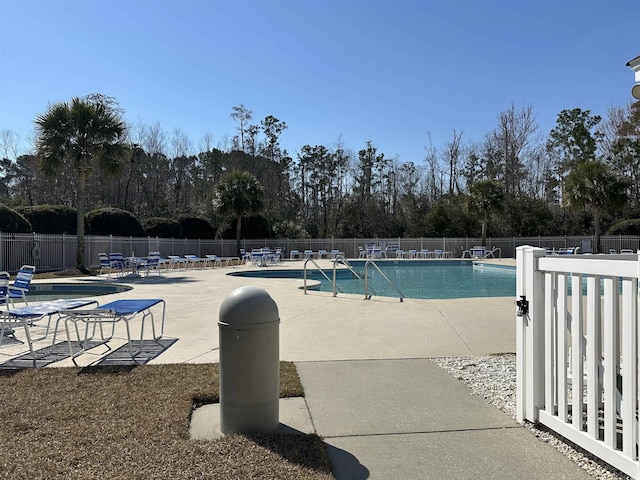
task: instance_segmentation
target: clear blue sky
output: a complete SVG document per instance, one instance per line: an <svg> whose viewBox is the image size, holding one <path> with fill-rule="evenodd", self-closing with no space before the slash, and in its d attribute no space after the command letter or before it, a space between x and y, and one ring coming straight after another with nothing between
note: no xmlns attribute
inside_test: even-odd
<svg viewBox="0 0 640 480"><path fill-rule="evenodd" d="M53 103L96 92L117 98L129 122L159 123L168 132L180 127L197 147L206 131L212 134L215 143L235 134L236 125L230 117L232 107L241 104L253 111L255 124L270 114L289 124L281 143L293 156L304 144L332 146L341 134L345 146L356 152L370 139L384 155L422 164L430 131L434 146L441 149L451 138L454 129L464 132L465 141L478 141L496 125L496 116L511 105L532 105L543 135L553 127L559 111L578 107L605 116L609 107L629 104L634 74L624 63L640 54L640 3L636 0L451 0L99 0L0 0L0 128L14 131L25 141L33 132L33 119Z"/></svg>

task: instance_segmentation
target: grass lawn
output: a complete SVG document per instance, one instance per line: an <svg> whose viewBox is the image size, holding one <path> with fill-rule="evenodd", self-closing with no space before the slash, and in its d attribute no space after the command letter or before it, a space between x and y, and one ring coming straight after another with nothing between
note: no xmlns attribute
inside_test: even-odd
<svg viewBox="0 0 640 480"><path fill-rule="evenodd" d="M52 368L16 370L0 370L0 479L221 479L333 479L330 463L322 439L315 435L230 435L214 441L192 441L188 433L191 412L195 405L218 402L218 364L181 364L177 365L150 365L131 367ZM303 396L303 390L293 363L281 362L280 397Z"/></svg>

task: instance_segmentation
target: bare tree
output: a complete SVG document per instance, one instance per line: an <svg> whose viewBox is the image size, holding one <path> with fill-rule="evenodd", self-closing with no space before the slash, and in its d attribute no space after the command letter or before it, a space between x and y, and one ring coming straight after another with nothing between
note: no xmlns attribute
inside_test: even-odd
<svg viewBox="0 0 640 480"><path fill-rule="evenodd" d="M15 160L20 154L20 139L19 135L15 132L11 130L7 129L0 129L0 158L6 158L11 160Z"/></svg>
<svg viewBox="0 0 640 480"><path fill-rule="evenodd" d="M448 165L449 189L448 187L449 194L453 194L459 192L460 189L458 180L459 176L461 152L461 144L463 133L461 132L457 132L454 128L452 139L449 143L447 143L442 152L443 164Z"/></svg>
<svg viewBox="0 0 640 480"><path fill-rule="evenodd" d="M246 143L248 132L249 122L252 118L253 112L245 107L242 103L240 105L232 107L231 118L238 124L237 128L239 141L239 149L245 153Z"/></svg>
<svg viewBox="0 0 640 480"><path fill-rule="evenodd" d="M425 157L425 161L427 169L426 189L428 198L431 203L435 202L442 194L443 190L443 175L439 163L437 149L433 146L430 132L427 133L428 140L428 144L425 148L426 152Z"/></svg>
<svg viewBox="0 0 640 480"><path fill-rule="evenodd" d="M170 141L171 143L171 155L174 157L187 156L192 154L192 143L188 135L184 131L179 128L175 128L172 133Z"/></svg>
<svg viewBox="0 0 640 480"><path fill-rule="evenodd" d="M510 107L498 115L498 126L488 135L485 147L485 155L488 160L493 161L497 168L498 178L503 182L506 194L515 195L520 193L527 179L527 165L530 159L532 139L538 128L535 115L531 106L525 105L518 110L512 102Z"/></svg>
<svg viewBox="0 0 640 480"><path fill-rule="evenodd" d="M205 133L202 137L199 143L199 150L202 152L210 152L213 148L213 134L209 132L205 132Z"/></svg>

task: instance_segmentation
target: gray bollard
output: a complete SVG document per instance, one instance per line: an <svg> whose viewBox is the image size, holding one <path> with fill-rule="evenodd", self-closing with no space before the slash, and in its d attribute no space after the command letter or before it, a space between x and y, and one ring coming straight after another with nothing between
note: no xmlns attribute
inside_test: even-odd
<svg viewBox="0 0 640 480"><path fill-rule="evenodd" d="M234 290L223 300L219 314L219 342L220 370L219 381L220 403L220 429L223 434L234 433L272 433L279 427L279 315L277 305L264 289L252 286L246 286Z"/></svg>

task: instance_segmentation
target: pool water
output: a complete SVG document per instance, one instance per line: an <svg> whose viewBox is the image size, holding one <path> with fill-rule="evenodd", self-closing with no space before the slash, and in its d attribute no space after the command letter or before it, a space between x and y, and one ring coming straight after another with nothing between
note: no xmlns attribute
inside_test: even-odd
<svg viewBox="0 0 640 480"><path fill-rule="evenodd" d="M399 287L405 297L421 299L442 299L515 296L515 268L506 266L493 266L478 264L468 261L434 261L381 261L375 262L388 278ZM374 267L369 266L368 271L369 295L398 297L397 291L389 285ZM364 295L364 283L349 271L339 270L337 277L339 292ZM237 272L233 275L281 278L303 278L303 270L262 270L251 272ZM320 281L319 291L332 291L332 285L316 270L307 270L307 278ZM359 276L363 277L365 261L350 261L351 265ZM326 269L325 273L332 279L332 272Z"/></svg>
<svg viewBox="0 0 640 480"><path fill-rule="evenodd" d="M34 301L47 301L57 299L92 298L94 297L129 291L132 287L120 284L112 284L106 285L99 283L31 283L29 291L26 295L29 302Z"/></svg>

